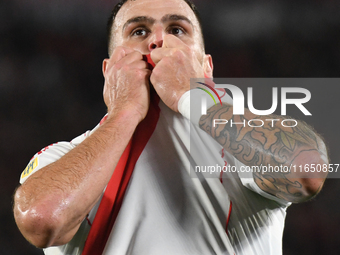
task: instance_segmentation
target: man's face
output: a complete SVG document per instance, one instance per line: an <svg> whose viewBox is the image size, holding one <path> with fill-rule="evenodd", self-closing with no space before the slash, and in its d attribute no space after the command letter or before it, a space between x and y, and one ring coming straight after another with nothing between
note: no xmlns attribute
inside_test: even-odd
<svg viewBox="0 0 340 255"><path fill-rule="evenodd" d="M144 54L149 54L155 47L162 47L164 35L173 34L183 41L188 46L193 49L199 61L203 62L204 52L201 31L197 18L186 2L182 0L128 0L121 8L116 16L112 31L113 35L113 39L110 46L110 53L117 46L123 46L132 48Z"/></svg>

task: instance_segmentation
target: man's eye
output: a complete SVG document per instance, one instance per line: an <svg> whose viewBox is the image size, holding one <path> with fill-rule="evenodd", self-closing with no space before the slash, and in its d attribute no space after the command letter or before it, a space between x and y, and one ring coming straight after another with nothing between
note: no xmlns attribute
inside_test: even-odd
<svg viewBox="0 0 340 255"><path fill-rule="evenodd" d="M180 35L184 33L183 29L182 29L178 27L173 27L169 29L169 34L178 35Z"/></svg>
<svg viewBox="0 0 340 255"><path fill-rule="evenodd" d="M146 36L147 35L147 31L144 29L137 29L132 32L132 36Z"/></svg>

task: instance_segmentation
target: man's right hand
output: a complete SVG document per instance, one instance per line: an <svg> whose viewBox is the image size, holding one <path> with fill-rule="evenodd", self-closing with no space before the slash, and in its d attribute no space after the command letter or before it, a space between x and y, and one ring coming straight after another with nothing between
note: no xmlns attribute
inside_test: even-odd
<svg viewBox="0 0 340 255"><path fill-rule="evenodd" d="M114 50L110 59L105 59L103 62L103 71L105 82L103 94L105 103L108 109L108 118L117 114L122 111L129 111L128 113L133 115L136 114L136 118L138 118L139 122L145 118L149 107L149 81L151 72L148 68L148 64L143 59L143 55L139 52L127 47L118 46Z"/></svg>
<svg viewBox="0 0 340 255"><path fill-rule="evenodd" d="M123 152L131 138L137 125L146 115L149 105L149 78L151 72L143 58L142 54L129 48L117 47L110 59L104 60L103 69L105 78L104 95L105 102L108 108L108 119L82 142L74 148L70 145L71 149L63 156L56 155L60 158L52 163L31 174L23 184L17 189L14 199L14 214L17 225L26 239L36 246L42 248L66 244L73 238L86 216L99 200Z"/></svg>

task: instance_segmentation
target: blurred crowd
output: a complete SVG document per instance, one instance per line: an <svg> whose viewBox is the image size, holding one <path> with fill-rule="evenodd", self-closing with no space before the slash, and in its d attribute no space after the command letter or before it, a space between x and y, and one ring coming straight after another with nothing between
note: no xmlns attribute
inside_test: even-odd
<svg viewBox="0 0 340 255"><path fill-rule="evenodd" d="M12 195L18 184L20 174L32 156L42 148L56 141L69 140L85 131L94 127L105 113L105 106L102 99L103 80L101 70L102 60L107 57L106 44L106 22L113 5L118 1L98 0L67 1L63 0L0 0L0 177L0 255L27 255L42 254L42 252L27 243L17 229L11 211ZM215 69L214 77L340 77L340 2L335 0L293 1L268 1L264 0L246 1L199 0L195 2L201 11L205 36L206 52L213 56ZM284 240L284 255L317 254L340 254L340 243L337 236L340 226L340 221L337 216L340 212L339 200L334 196L340 189L339 180L327 180L324 190L314 201L289 207ZM323 133L331 151L331 158L334 163L340 163L337 128L330 119L329 123L315 123L316 128L327 126ZM327 110L327 114L336 118L340 88L332 88L329 92L329 97L321 99L328 101L330 107L325 109L320 106L320 112ZM320 91L326 90L320 86Z"/></svg>

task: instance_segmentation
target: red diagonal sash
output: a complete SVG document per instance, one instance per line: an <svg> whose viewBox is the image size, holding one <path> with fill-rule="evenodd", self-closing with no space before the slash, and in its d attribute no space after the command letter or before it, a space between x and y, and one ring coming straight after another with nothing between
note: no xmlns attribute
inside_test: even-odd
<svg viewBox="0 0 340 255"><path fill-rule="evenodd" d="M156 127L160 110L158 106L159 100L158 96L154 91L151 93L150 106L146 117L137 127L132 138L123 153L107 186L100 204L83 249L82 255L100 255L104 250L108 239L122 204L125 192L137 161ZM154 64L149 55L145 57L147 62L154 67Z"/></svg>

